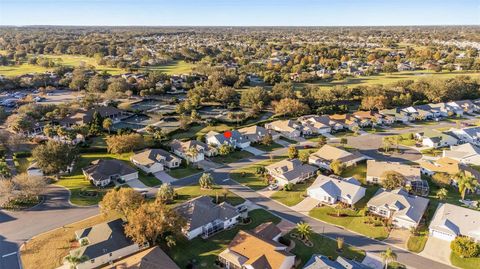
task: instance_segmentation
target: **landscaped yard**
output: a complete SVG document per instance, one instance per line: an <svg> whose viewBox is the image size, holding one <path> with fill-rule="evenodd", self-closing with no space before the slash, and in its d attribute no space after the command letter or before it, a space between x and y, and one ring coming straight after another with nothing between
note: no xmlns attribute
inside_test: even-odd
<svg viewBox="0 0 480 269"><path fill-rule="evenodd" d="M284 147L274 142L273 141L270 145L266 145L259 143L252 145L254 147L260 150L267 152L268 152Z"/></svg>
<svg viewBox="0 0 480 269"><path fill-rule="evenodd" d="M240 160L246 158L252 157L254 155L249 152L241 150L236 150L224 156L219 155L212 157L210 157L210 160L217 163L232 163Z"/></svg>
<svg viewBox="0 0 480 269"><path fill-rule="evenodd" d="M297 239L294 239L289 236L287 237L291 240L294 240L296 246L290 251L294 254L301 260L300 266L297 268L301 268L310 258L314 254L321 254L325 256L330 257L334 259L340 255L347 258L358 261L362 261L365 257L365 252L345 244L344 249L341 253L336 252L337 245L336 241L332 239L323 236L319 234L313 233L310 237L310 239L314 245L313 247L309 247L305 246L302 242Z"/></svg>
<svg viewBox="0 0 480 269"><path fill-rule="evenodd" d="M419 232L418 235L410 235L409 240L408 238L407 246L408 250L413 251L411 252L419 253L423 250L428 239L428 231L423 230Z"/></svg>
<svg viewBox="0 0 480 269"><path fill-rule="evenodd" d="M415 146L417 142L414 138L414 134L412 133L404 133L406 134L402 134L398 135L399 139L399 144L405 146L410 146L408 147Z"/></svg>
<svg viewBox="0 0 480 269"><path fill-rule="evenodd" d="M62 227L37 236L28 241L20 251L20 256L23 268L27 269L48 268L56 268L60 266L64 257L67 256L75 239L74 231L92 226L102 222L114 219L118 217L113 215L107 216L101 214L91 218L71 224L66 225Z"/></svg>
<svg viewBox="0 0 480 269"><path fill-rule="evenodd" d="M177 204L182 203L186 201L199 196L206 195L211 196L214 200L218 195L219 202L224 202L224 191L220 186L216 186L212 189L201 189L199 185L189 185L191 186L186 186L175 190L177 196L174 202ZM237 205L241 204L246 200L225 189L227 194L226 199L227 202L233 205Z"/></svg>
<svg viewBox="0 0 480 269"><path fill-rule="evenodd" d="M452 253L450 257L450 260L452 264L453 265L460 268L465 269L476 269L480 268L480 257L474 258L461 258L457 255L453 253Z"/></svg>
<svg viewBox="0 0 480 269"><path fill-rule="evenodd" d="M310 180L300 183L293 185L293 187L291 191L287 191L281 190L275 192L270 198L271 198L287 206L293 206L297 204L302 201L305 197L306 193L306 189L313 183L314 179L310 179Z"/></svg>
<svg viewBox="0 0 480 269"><path fill-rule="evenodd" d="M355 166L347 167L340 176L345 177L343 178L353 177L358 180L364 184L366 183L366 168L367 170L366 162L361 162L363 163L359 163Z"/></svg>
<svg viewBox="0 0 480 269"><path fill-rule="evenodd" d="M421 150L421 153L424 155L434 157L441 156L444 148L431 148L429 149Z"/></svg>
<svg viewBox="0 0 480 269"><path fill-rule="evenodd" d="M186 166L184 167L180 167L173 169L167 172L169 175L175 178L179 179L195 174L202 172L204 170L194 167L190 166Z"/></svg>
<svg viewBox="0 0 480 269"><path fill-rule="evenodd" d="M276 156L271 159L263 161L238 169L234 170L230 173L230 177L234 180L255 190L259 190L264 188L269 185L264 181L263 176L256 174L257 168L266 166L279 161L287 157L284 156Z"/></svg>
<svg viewBox="0 0 480 269"><path fill-rule="evenodd" d="M173 248L163 247L171 258L177 263L180 268L187 268L188 264L193 260L195 260L196 268L204 268L206 269L215 268L214 263L219 253L223 251L238 232L240 230L250 230L265 222L271 221L275 223L279 223L280 219L266 211L261 209L257 209L249 212L252 222L247 225L238 225L232 229L223 231L208 239L195 238L195 239L189 241L184 238L178 240L176 245Z"/></svg>

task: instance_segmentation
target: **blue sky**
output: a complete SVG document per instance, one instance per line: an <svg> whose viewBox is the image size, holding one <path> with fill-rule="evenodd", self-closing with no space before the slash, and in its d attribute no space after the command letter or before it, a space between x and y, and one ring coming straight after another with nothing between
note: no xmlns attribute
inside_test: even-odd
<svg viewBox="0 0 480 269"><path fill-rule="evenodd" d="M220 25L235 26L303 26L368 25L427 25L480 24L480 0L289 0L139 0L0 0L0 25L119 25L190 26Z"/></svg>

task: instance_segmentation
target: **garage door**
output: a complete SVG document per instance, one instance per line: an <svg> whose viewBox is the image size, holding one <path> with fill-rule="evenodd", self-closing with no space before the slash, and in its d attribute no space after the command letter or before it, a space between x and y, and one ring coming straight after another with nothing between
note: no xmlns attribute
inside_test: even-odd
<svg viewBox="0 0 480 269"><path fill-rule="evenodd" d="M447 241L452 241L456 238L454 237L456 236L449 234L434 230L431 231L432 236L433 236L440 239Z"/></svg>

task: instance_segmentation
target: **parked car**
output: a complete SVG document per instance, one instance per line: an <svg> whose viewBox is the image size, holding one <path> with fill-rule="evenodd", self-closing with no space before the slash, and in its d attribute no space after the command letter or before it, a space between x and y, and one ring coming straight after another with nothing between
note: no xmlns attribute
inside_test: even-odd
<svg viewBox="0 0 480 269"><path fill-rule="evenodd" d="M272 190L270 191L278 189L278 185L276 184L272 184L268 186L268 190Z"/></svg>

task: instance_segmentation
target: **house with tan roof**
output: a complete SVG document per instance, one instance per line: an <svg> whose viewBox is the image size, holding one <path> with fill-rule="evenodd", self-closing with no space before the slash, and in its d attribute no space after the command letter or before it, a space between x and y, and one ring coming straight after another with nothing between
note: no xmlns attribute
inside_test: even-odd
<svg viewBox="0 0 480 269"><path fill-rule="evenodd" d="M114 263L102 267L102 269L159 269L157 268L166 269L181 269L162 249L157 246L146 249L134 254L119 260Z"/></svg>
<svg viewBox="0 0 480 269"><path fill-rule="evenodd" d="M301 127L299 124L292 120L278 120L265 124L265 128L269 130L273 130L280 133L283 136L289 138L293 138L300 137L302 133L301 132Z"/></svg>
<svg viewBox="0 0 480 269"><path fill-rule="evenodd" d="M461 163L469 165L475 165L480 166L480 148L477 146L473 144L469 143L459 145L455 146L451 146L449 150L443 150L442 156L450 158L458 161Z"/></svg>
<svg viewBox="0 0 480 269"><path fill-rule="evenodd" d="M452 177L452 181L454 180L454 176L460 173L465 173L466 176L473 177L480 181L480 172L473 168L464 164L462 164L458 161L447 157L443 157L435 161L431 160L422 160L418 162L421 168L421 171L423 174L431 176L437 173L444 173L449 175Z"/></svg>
<svg viewBox="0 0 480 269"><path fill-rule="evenodd" d="M361 127L371 126L373 125L374 126L383 124L383 116L380 114L375 112L369 111L357 111L353 113L353 116L359 120L358 123Z"/></svg>
<svg viewBox="0 0 480 269"><path fill-rule="evenodd" d="M272 139L275 140L280 138L280 134L277 132L273 130L268 130L265 128L260 126L254 125L253 126L242 128L238 130L241 134L247 137L250 142L255 143L261 142L264 137L268 135L271 135Z"/></svg>
<svg viewBox="0 0 480 269"><path fill-rule="evenodd" d="M404 176L407 184L412 182L421 180L421 172L420 168L409 165L403 164L396 162L384 162L373 160L367 160L367 169L366 178L367 182L380 184L384 179L387 172L395 171L399 173Z"/></svg>
<svg viewBox="0 0 480 269"><path fill-rule="evenodd" d="M347 167L356 165L359 162L366 160L367 158L366 156L356 151L354 152L349 152L340 148L336 147L326 144L320 148L320 149L313 153L309 157L309 163L317 166L324 169L330 170L330 163L335 160L339 160L342 163Z"/></svg>
<svg viewBox="0 0 480 269"><path fill-rule="evenodd" d="M295 263L295 255L289 252L286 246L276 241L270 236L266 236L256 230L249 231L240 230L225 250L220 253L218 257L219 261L228 269L264 269L268 268L275 269L290 269L294 267Z"/></svg>
<svg viewBox="0 0 480 269"><path fill-rule="evenodd" d="M304 181L309 178L313 177L318 169L314 166L302 163L299 159L286 159L270 165L265 167L270 176L277 181L280 186L283 186L290 183L295 184Z"/></svg>
<svg viewBox="0 0 480 269"><path fill-rule="evenodd" d="M480 243L480 211L470 209L446 203L439 203L439 204L429 226L429 235L449 242L454 240L457 236L466 236L479 243Z"/></svg>
<svg viewBox="0 0 480 269"><path fill-rule="evenodd" d="M303 127L308 128L312 131L312 134L321 134L330 133L333 129L338 130L343 128L343 126L335 122L331 121L329 117L325 115L320 116L316 115L305 115L307 116L302 116L298 118L298 120Z"/></svg>
<svg viewBox="0 0 480 269"><path fill-rule="evenodd" d="M162 149L146 149L136 153L130 158L133 164L134 164L142 170L147 173L154 173L165 170L166 168L171 169L179 167L181 163L181 159L178 157Z"/></svg>
<svg viewBox="0 0 480 269"><path fill-rule="evenodd" d="M420 222L428 206L429 200L419 196L411 195L405 190L400 188L392 191L388 191L384 189L379 189L372 198L368 201L367 206L369 212L387 219L391 219L393 225L399 228L405 228L407 229L416 228Z"/></svg>
<svg viewBox="0 0 480 269"><path fill-rule="evenodd" d="M218 150L216 147L210 146L207 144L197 140L191 140L183 142L175 139L171 142L170 146L172 151L178 156L192 163L196 163L205 159L205 156L209 157L214 156L218 154ZM190 150L195 147L195 151ZM196 151L196 155L192 154Z"/></svg>
<svg viewBox="0 0 480 269"><path fill-rule="evenodd" d="M329 116L330 120L342 125L344 129L348 129L351 130L355 127L359 126L358 121L358 119L353 116L349 114L335 114Z"/></svg>
<svg viewBox="0 0 480 269"><path fill-rule="evenodd" d="M307 189L308 196L313 198L323 203L331 205L337 204L339 202L352 206L362 198L365 196L366 189L356 180L352 178L344 179L337 178L333 178L326 176L322 175L318 175L316 179L312 185Z"/></svg>

